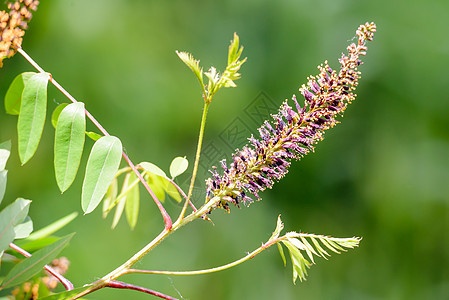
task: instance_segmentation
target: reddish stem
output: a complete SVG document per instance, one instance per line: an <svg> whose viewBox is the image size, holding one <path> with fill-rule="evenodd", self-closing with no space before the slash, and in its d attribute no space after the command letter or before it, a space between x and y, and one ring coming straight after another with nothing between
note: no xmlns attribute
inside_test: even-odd
<svg viewBox="0 0 449 300"><path fill-rule="evenodd" d="M64 286L67 291L73 290L73 284L67 279L50 266L46 265L44 267L47 271L61 282ZM16 245L10 242L9 247L26 257L30 257L32 256L30 253Z"/></svg>
<svg viewBox="0 0 449 300"><path fill-rule="evenodd" d="M179 192L187 201L187 196L183 190L174 182L174 180L167 178L167 179ZM195 213L197 210L193 203L190 200L189 203L192 208Z"/></svg>
<svg viewBox="0 0 449 300"><path fill-rule="evenodd" d="M105 286L108 287L122 289L129 289L138 291L156 296L163 299L170 300L177 300L179 299L164 294L153 290L134 285L118 281L111 281Z"/></svg>
<svg viewBox="0 0 449 300"><path fill-rule="evenodd" d="M172 227L172 221L170 217L163 206L149 186L147 182L146 182L141 174L137 169L136 167L131 161L127 155L123 152L122 151L122 155L134 172L138 177L150 195L151 195L159 209L164 219L165 225L165 229L170 230Z"/></svg>
<svg viewBox="0 0 449 300"><path fill-rule="evenodd" d="M172 227L172 221L170 217L154 193L126 154L122 150L122 155L132 169L138 177L155 202L159 209L164 219L165 227L169 231ZM50 77L49 81L59 90L71 101L74 103L79 102L69 93L51 76ZM32 65L40 72L42 73L46 72L22 49L23 48L18 48L17 51ZM93 116L85 108L85 114L92 122L105 136L109 136L109 134Z"/></svg>

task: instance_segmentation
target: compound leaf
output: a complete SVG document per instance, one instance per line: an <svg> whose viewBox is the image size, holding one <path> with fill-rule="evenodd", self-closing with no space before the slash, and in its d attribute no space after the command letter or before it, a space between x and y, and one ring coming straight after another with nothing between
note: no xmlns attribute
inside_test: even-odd
<svg viewBox="0 0 449 300"><path fill-rule="evenodd" d="M181 60L191 69L197 78L200 83L202 87L204 87L203 78L203 71L201 67L199 65L200 60L195 60L191 54L183 51L176 51L176 53Z"/></svg>

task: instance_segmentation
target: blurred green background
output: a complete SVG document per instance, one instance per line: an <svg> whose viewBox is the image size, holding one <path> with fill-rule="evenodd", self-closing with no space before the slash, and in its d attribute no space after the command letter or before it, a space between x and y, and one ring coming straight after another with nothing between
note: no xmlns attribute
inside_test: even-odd
<svg viewBox="0 0 449 300"><path fill-rule="evenodd" d="M49 72L95 116L111 134L119 136L133 162L151 161L167 171L172 157L185 155L193 163L202 106L201 92L194 76L176 56L175 50L188 50L206 70L211 64L222 70L225 65L228 45L235 31L239 34L248 60L242 68L238 88L219 91L209 111L205 143L214 141L237 116L246 124L253 124L243 112L262 92L278 106L304 83L307 76L318 72L316 66L326 60L335 68L339 65L337 59L354 36L357 26L368 21L376 21L378 30L361 67L362 74L357 99L348 109L340 125L329 131L314 153L293 164L286 178L262 194L263 200L241 210L233 208L230 215L218 210L212 214L215 226L199 221L190 224L165 241L139 264L138 268L170 270L189 270L217 266L242 257L268 239L274 229L277 216L281 213L287 229L342 237L363 236L360 248L318 262L310 269L308 281L292 285L290 261L285 268L276 248L271 248L249 262L220 273L188 277L141 275L123 277L124 281L138 284L184 299L449 299L449 117L449 102L447 68L449 64L449 42L448 37L449 1L280 0L276 1L181 1L70 0L64 1L42 1L26 34L23 48ZM100 210L78 218L59 234L77 232L71 243L63 253L72 262L67 276L77 286L96 280L123 262L161 231L162 219L151 199L143 191L138 226L132 232L123 219L115 230L110 231L111 217L103 221ZM80 195L84 166L80 171L73 186L61 196L56 185L52 163L54 131L48 120L37 155L21 168L17 153L16 117L7 115L2 108L0 120L0 140L13 139L12 157L8 163L8 186L3 206L19 196L33 200L29 213L38 229L73 211L81 212ZM19 54L0 69L0 91L3 98L10 81L21 72L34 70ZM87 299L149 299L153 297L132 291L100 290ZM49 111L67 99L53 87L49 88ZM165 204L173 217L180 209L172 200ZM85 162L92 143L88 141L84 157ZM201 192L205 177L196 181ZM189 178L180 176L179 184ZM228 155L233 151L221 148Z"/></svg>

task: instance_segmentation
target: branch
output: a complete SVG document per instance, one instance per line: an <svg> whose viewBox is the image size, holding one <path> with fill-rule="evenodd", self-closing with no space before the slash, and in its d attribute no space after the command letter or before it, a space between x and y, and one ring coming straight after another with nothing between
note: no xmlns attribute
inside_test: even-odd
<svg viewBox="0 0 449 300"><path fill-rule="evenodd" d="M154 193L148 185L135 166L126 154L122 150L122 155L125 160L140 180L146 189L153 199L160 211L164 219L165 224L165 228L169 230L172 228L172 221L170 217L161 203ZM50 75L50 82L59 90L71 101L74 103L79 102L69 93ZM17 50L23 57L41 73L45 72L23 49L19 47ZM105 136L109 136L109 134L93 116L85 108L85 114L92 122Z"/></svg>
<svg viewBox="0 0 449 300"><path fill-rule="evenodd" d="M179 299L164 294L153 290L134 285L118 281L111 281L105 286L108 287L122 289L129 289L138 291L156 296L163 299L170 300L177 300Z"/></svg>
<svg viewBox="0 0 449 300"><path fill-rule="evenodd" d="M167 177L167 179L179 192L184 198L184 199L188 200L188 198L184 191L174 182L175 181ZM192 208L194 213L197 212L197 209L191 201L189 199L189 202L188 202ZM208 221L212 222L212 220L208 217L206 215L202 215L201 218Z"/></svg>
<svg viewBox="0 0 449 300"><path fill-rule="evenodd" d="M205 102L203 110L201 123L200 128L200 132L199 134L197 148L195 161L190 184L186 201L180 214L176 222L177 224L181 222L185 215L186 210L191 198L196 177L198 168L201 151L204 132L206 121L207 114L210 103L210 100ZM206 100L206 96L205 99Z"/></svg>
<svg viewBox="0 0 449 300"><path fill-rule="evenodd" d="M46 270L52 275L60 281L64 286L67 291L73 290L73 284L67 279L50 266L46 265L44 266L45 270ZM28 252L16 245L10 242L9 247L26 257L31 257L32 255Z"/></svg>
<svg viewBox="0 0 449 300"><path fill-rule="evenodd" d="M280 241L284 237L271 240L261 246L252 252L247 254L246 256L240 259L225 265L213 268L193 271L156 271L146 270L132 269L128 269L124 274L138 273L145 274L171 275L195 275L206 274L220 271L228 269L251 259L264 250L275 244Z"/></svg>

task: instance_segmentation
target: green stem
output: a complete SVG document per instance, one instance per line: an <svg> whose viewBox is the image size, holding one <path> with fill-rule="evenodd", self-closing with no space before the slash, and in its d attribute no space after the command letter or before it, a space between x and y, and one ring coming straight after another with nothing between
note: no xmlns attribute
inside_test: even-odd
<svg viewBox="0 0 449 300"><path fill-rule="evenodd" d="M211 102L209 98L205 98L205 102L203 110L202 118L200 128L200 132L199 134L197 148L195 161L193 170L190 184L186 201L185 202L181 212L176 222L174 223L180 223L183 218L184 218L187 208L189 202L191 198L196 177L198 169L199 161L201 152L202 142L203 140L206 121L208 110L209 107Z"/></svg>
<svg viewBox="0 0 449 300"><path fill-rule="evenodd" d="M266 249L280 241L284 237L279 238L269 241L258 248L244 257L231 263L221 266L202 270L190 271L155 271L147 270L129 269L122 275L126 274L137 273L147 274L170 275L195 275L206 274L220 271L225 270L231 268L251 259Z"/></svg>

